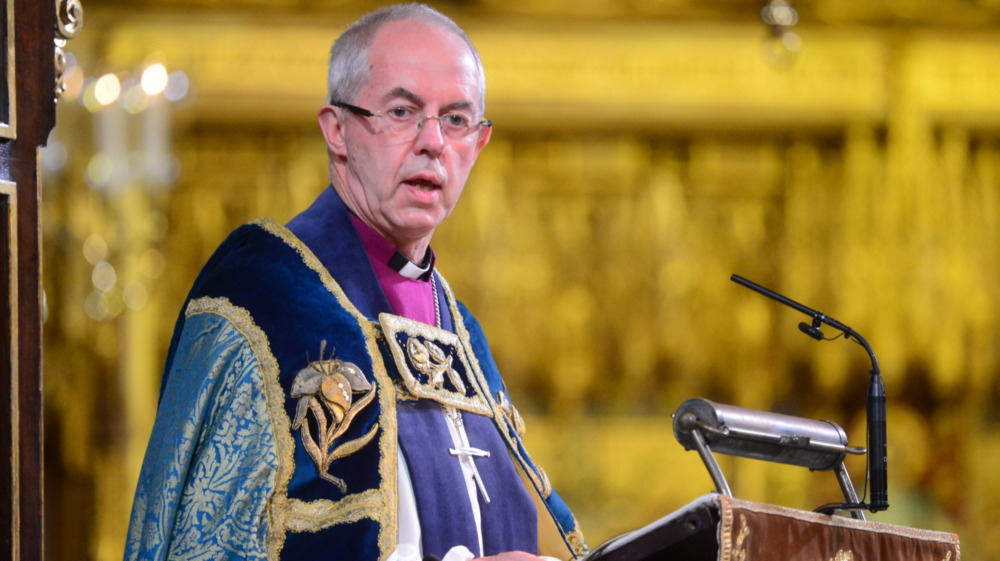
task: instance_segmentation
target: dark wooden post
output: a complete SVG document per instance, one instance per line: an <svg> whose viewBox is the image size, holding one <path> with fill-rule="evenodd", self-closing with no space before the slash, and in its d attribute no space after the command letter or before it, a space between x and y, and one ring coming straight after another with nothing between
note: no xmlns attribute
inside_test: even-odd
<svg viewBox="0 0 1000 561"><path fill-rule="evenodd" d="M42 458L41 330L43 301L41 284L39 152L55 122L55 100L59 92L57 66L61 66L63 42L77 33L82 14L78 0L0 0L2 46L0 73L0 456L0 561L43 559Z"/></svg>

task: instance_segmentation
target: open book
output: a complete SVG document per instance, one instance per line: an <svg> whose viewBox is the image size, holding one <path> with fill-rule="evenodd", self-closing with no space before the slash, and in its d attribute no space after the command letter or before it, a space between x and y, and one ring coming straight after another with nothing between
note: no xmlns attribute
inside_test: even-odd
<svg viewBox="0 0 1000 561"><path fill-rule="evenodd" d="M651 561L656 560L713 561L717 560L718 545L717 530L719 519L719 512L715 495L705 495L693 501L684 507L644 527L622 534L603 543L582 557L582 561Z"/></svg>

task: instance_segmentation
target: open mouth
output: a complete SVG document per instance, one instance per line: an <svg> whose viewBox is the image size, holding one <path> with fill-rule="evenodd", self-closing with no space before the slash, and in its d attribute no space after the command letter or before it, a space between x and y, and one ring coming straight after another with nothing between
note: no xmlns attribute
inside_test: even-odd
<svg viewBox="0 0 1000 561"><path fill-rule="evenodd" d="M421 191L429 192L440 188L440 184L430 179L424 178L411 178L413 179L406 180L405 183Z"/></svg>

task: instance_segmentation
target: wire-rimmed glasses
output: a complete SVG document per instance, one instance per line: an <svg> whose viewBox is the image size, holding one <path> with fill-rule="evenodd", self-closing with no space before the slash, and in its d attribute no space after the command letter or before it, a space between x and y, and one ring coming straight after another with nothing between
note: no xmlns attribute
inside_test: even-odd
<svg viewBox="0 0 1000 561"><path fill-rule="evenodd" d="M403 106L393 107L382 113L376 113L367 109L344 102L333 100L329 104L344 109L360 116L378 119L377 128L382 132L393 135L405 140L415 138L423 126L427 119L436 119L442 134L447 138L460 141L465 140L485 127L492 127L492 121L483 119L476 121L470 112L458 110L450 111L438 116L419 114L413 107Z"/></svg>

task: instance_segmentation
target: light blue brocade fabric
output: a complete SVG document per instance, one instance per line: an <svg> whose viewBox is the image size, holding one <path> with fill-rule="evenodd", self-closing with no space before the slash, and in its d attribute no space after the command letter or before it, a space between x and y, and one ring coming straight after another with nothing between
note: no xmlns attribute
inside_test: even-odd
<svg viewBox="0 0 1000 561"><path fill-rule="evenodd" d="M274 437L268 413L264 383L258 361L247 338L226 318L212 313L200 313L187 318L164 392L137 488L124 559L129 560L267 559L268 502L273 491L277 460Z"/></svg>

